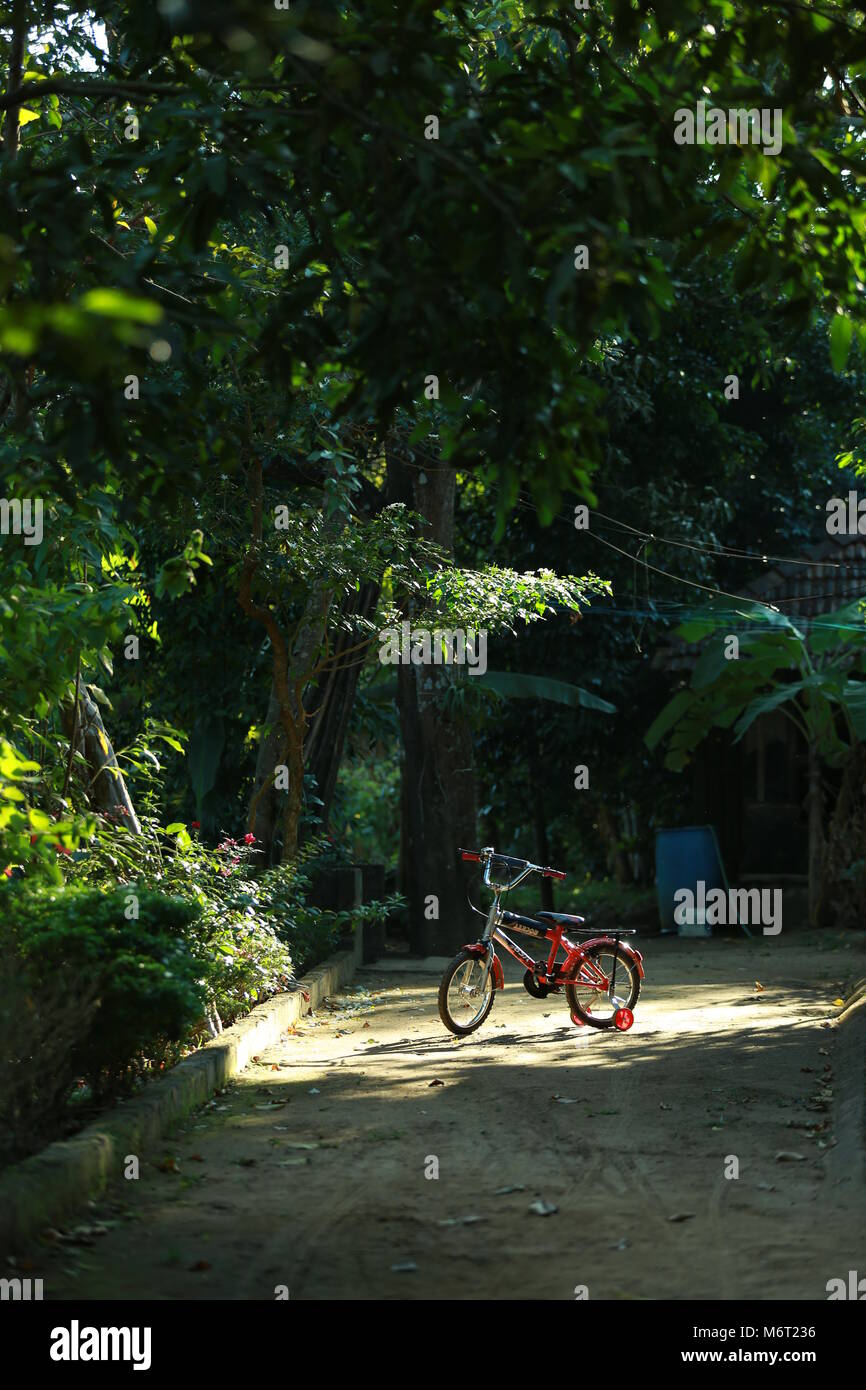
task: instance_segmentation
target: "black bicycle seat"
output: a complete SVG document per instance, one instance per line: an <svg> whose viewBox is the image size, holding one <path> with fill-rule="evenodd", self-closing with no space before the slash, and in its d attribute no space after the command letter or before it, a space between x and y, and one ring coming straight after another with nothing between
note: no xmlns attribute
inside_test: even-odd
<svg viewBox="0 0 866 1390"><path fill-rule="evenodd" d="M552 922L570 925L576 934L584 934L618 938L625 935L636 935L636 928L626 928L604 929L577 925L585 922L587 918L577 915L561 914L548 911L541 911L536 914L539 919L545 919Z"/></svg>

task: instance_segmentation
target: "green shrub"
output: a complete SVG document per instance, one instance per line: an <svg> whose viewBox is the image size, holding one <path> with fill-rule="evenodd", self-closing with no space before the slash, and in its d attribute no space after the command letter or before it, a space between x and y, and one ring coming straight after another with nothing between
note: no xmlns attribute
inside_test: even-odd
<svg viewBox="0 0 866 1390"><path fill-rule="evenodd" d="M0 1166L26 1156L52 1140L66 1134L75 1125L75 1108L69 1102L80 1076L73 1056L91 1030L97 1006L96 991L86 979L65 977L37 988L11 941L6 939L0 952Z"/></svg>
<svg viewBox="0 0 866 1390"><path fill-rule="evenodd" d="M200 967L185 938L200 912L195 903L128 886L108 892L70 884L57 889L34 888L23 882L4 890L2 906L3 925L0 942L19 956L35 991L47 990L65 982L89 981L96 993L98 1006L89 1029L70 1049L70 1064L99 1092L132 1078L147 1062L163 1055L166 1044L183 1040L204 1011L205 994Z"/></svg>

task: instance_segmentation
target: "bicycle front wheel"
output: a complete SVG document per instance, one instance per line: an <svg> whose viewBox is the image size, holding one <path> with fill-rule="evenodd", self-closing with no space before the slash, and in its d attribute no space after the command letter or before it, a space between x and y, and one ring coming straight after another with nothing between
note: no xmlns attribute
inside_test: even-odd
<svg viewBox="0 0 866 1390"><path fill-rule="evenodd" d="M624 1008L633 1010L640 993L641 980L636 963L620 945L601 943L588 951L575 979L566 985L566 997L571 1013L579 1018L581 1022L599 1028L609 1029L614 1026L617 1010Z"/></svg>
<svg viewBox="0 0 866 1390"><path fill-rule="evenodd" d="M438 1005L440 1018L447 1029L457 1036L464 1036L473 1032L482 1024L489 1014L494 1002L494 981L492 968L484 979L486 960L464 949L455 956L446 969L439 988Z"/></svg>

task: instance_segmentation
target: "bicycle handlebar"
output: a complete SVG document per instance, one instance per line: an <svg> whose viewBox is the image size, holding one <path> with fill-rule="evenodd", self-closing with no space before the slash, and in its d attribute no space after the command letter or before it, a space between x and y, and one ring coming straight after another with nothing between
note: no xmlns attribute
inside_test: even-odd
<svg viewBox="0 0 866 1390"><path fill-rule="evenodd" d="M529 861L519 859L496 853L494 849L488 848L478 851L459 848L458 852L464 860L472 862L486 863L494 857L510 867L528 871L535 871L546 877L560 879L566 879L566 873L549 866L541 866L533 864Z"/></svg>

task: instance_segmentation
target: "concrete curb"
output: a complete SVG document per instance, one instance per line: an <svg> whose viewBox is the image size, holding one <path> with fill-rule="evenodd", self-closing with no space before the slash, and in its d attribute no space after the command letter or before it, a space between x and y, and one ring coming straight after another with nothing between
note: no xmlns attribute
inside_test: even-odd
<svg viewBox="0 0 866 1390"><path fill-rule="evenodd" d="M126 1154L138 1154L250 1063L251 1058L274 1044L288 1027L354 976L362 955L362 929L357 924L352 949L334 955L302 978L294 992L276 995L175 1066L162 1080L153 1082L144 1093L124 1103L70 1140L55 1142L41 1152L9 1168L0 1178L0 1257L20 1251L33 1236L59 1221L104 1189L109 1179L120 1174Z"/></svg>
<svg viewBox="0 0 866 1390"><path fill-rule="evenodd" d="M849 992L845 1000L841 1011L837 1017L836 1022L840 1023L847 1020L852 1014L866 1004L866 978L860 978Z"/></svg>
<svg viewBox="0 0 866 1390"><path fill-rule="evenodd" d="M838 1030L836 1065L838 1097L835 1108L835 1129L837 1144L829 1151L828 1172L835 1184L852 1184L852 1201L856 1204L862 1201L862 1189L866 1175L866 1012L866 979L859 979L848 993L843 1007L832 1025Z"/></svg>

